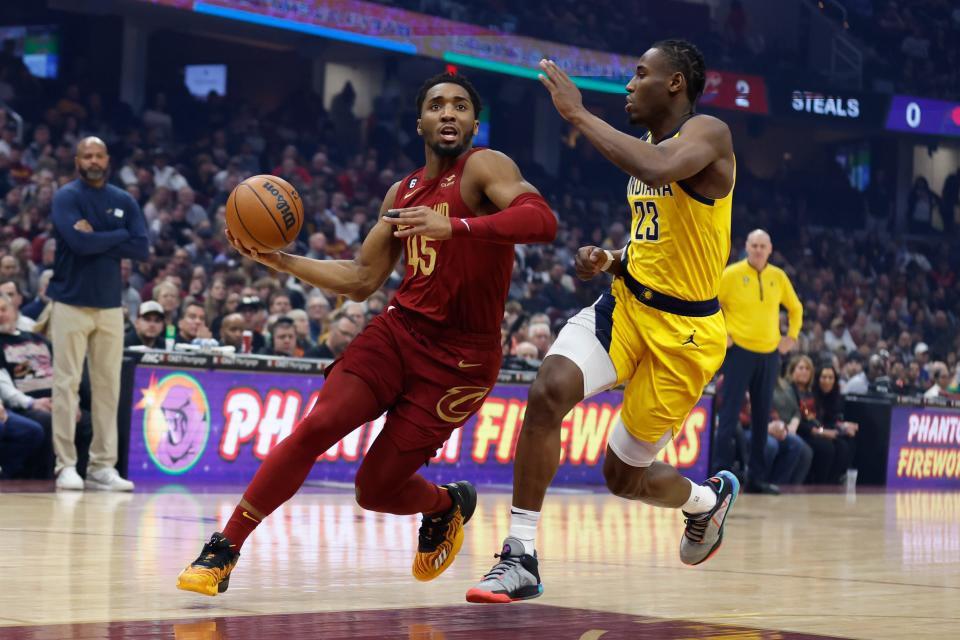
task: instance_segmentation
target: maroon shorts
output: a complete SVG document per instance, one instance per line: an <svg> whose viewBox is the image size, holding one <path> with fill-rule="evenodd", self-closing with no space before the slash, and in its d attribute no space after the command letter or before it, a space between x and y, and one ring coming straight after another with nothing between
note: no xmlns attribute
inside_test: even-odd
<svg viewBox="0 0 960 640"><path fill-rule="evenodd" d="M426 460L433 456L455 429L461 426L478 410L497 379L501 363L500 335L466 334L435 325L410 312L391 306L370 323L351 343L340 359L331 366L358 376L367 382L382 406L388 409L383 433L389 436L401 451L424 450Z"/></svg>

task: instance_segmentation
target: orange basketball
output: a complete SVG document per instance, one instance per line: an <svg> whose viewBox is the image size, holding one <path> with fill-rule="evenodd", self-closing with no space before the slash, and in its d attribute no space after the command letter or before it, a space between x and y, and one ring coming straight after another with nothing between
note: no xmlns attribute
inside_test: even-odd
<svg viewBox="0 0 960 640"><path fill-rule="evenodd" d="M303 206L301 197L287 181L273 175L258 175L246 179L233 190L226 203L226 224L231 233L244 247L266 253L277 251L294 241L300 232L303 221Z"/></svg>

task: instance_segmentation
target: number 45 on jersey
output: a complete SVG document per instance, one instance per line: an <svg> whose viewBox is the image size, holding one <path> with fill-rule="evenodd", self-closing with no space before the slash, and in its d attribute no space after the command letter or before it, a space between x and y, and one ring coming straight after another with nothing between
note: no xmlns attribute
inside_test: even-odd
<svg viewBox="0 0 960 640"><path fill-rule="evenodd" d="M431 240L425 236L418 235L407 237L406 245L407 264L412 266L414 276L420 274L426 276L431 275L435 268L440 243ZM441 202L432 207L436 212L449 218L449 203Z"/></svg>

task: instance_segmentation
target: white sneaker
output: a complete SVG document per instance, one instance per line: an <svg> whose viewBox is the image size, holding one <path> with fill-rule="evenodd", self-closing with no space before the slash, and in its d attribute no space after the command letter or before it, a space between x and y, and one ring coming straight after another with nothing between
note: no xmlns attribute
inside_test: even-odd
<svg viewBox="0 0 960 640"><path fill-rule="evenodd" d="M57 490L67 490L82 491L84 488L84 481L78 474L73 466L63 468L57 476L55 484Z"/></svg>
<svg viewBox="0 0 960 640"><path fill-rule="evenodd" d="M120 477L119 473L113 467L102 469L87 473L86 488L91 490L114 491L120 491L131 492L134 488L134 483Z"/></svg>

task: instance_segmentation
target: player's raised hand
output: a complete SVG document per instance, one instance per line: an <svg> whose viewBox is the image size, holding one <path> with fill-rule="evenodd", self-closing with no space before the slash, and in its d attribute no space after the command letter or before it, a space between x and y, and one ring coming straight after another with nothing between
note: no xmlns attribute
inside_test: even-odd
<svg viewBox="0 0 960 640"><path fill-rule="evenodd" d="M432 208L424 206L416 206L407 208L391 209L380 220L399 228L392 234L398 238L404 238L415 235L421 235L434 240L446 240L452 237L452 226L449 218L436 212Z"/></svg>
<svg viewBox="0 0 960 640"><path fill-rule="evenodd" d="M250 259L260 263L277 271L285 271L282 267L284 255L282 252L265 253L261 253L253 249L248 249L231 233L229 229L225 229L225 234L231 245L242 255Z"/></svg>
<svg viewBox="0 0 960 640"><path fill-rule="evenodd" d="M584 110L581 91L571 80L568 75L551 60L544 59L540 61L539 65L542 71L537 77L550 92L552 100L561 117L569 121L580 112Z"/></svg>
<svg viewBox="0 0 960 640"><path fill-rule="evenodd" d="M576 274L578 278L585 281L593 278L600 274L608 259L606 253L602 248L595 246L584 246L579 249L575 257L575 266Z"/></svg>

